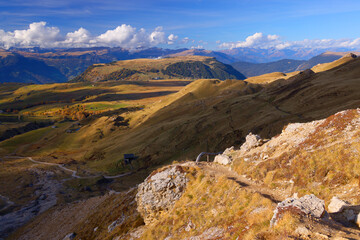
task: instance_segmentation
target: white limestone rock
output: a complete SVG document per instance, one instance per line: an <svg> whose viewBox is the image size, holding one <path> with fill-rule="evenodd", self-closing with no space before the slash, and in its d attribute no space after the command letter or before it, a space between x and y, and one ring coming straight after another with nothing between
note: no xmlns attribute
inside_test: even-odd
<svg viewBox="0 0 360 240"><path fill-rule="evenodd" d="M231 157L228 156L223 154L220 154L216 156L214 160L215 163L218 163L223 165L227 165L231 163L232 161Z"/></svg>
<svg viewBox="0 0 360 240"><path fill-rule="evenodd" d="M293 213L296 214L301 214L307 216L309 215L313 217L319 218L323 217L326 211L325 212L325 207L324 200L319 199L315 195L311 194L312 195L306 195L300 198L288 198L283 201L279 203L274 211L274 214L272 218L270 223L272 227L273 226L276 225L277 221L282 217L283 213L288 211Z"/></svg>
<svg viewBox="0 0 360 240"><path fill-rule="evenodd" d="M144 219L145 224L149 224L158 218L161 212L170 210L173 206L177 200L179 200L185 190L188 180L186 176L186 173L182 167L178 165L176 165L150 176L142 183L138 187L138 192L136 196L137 205L138 205L137 209Z"/></svg>

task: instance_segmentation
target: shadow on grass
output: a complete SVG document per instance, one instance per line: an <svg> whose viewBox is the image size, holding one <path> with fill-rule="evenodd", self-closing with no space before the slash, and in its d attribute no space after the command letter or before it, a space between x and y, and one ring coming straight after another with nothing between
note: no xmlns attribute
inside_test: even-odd
<svg viewBox="0 0 360 240"><path fill-rule="evenodd" d="M108 101L127 100L137 100L146 98L150 98L154 97L165 96L174 93L176 93L176 91L161 91L159 92L155 92L139 93L119 94L104 94L106 95L99 96L94 99L87 101L89 102L104 101Z"/></svg>

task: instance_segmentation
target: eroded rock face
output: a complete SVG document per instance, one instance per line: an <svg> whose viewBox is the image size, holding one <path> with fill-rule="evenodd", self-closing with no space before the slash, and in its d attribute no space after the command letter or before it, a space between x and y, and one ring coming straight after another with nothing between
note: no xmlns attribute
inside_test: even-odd
<svg viewBox="0 0 360 240"><path fill-rule="evenodd" d="M259 135L255 135L255 134L250 133L246 136L246 139L245 143L241 146L240 151L244 153L252 149L253 148L263 145L264 142Z"/></svg>
<svg viewBox="0 0 360 240"><path fill-rule="evenodd" d="M138 205L137 209L144 219L145 224L148 224L152 222L157 219L161 212L170 210L178 199L181 197L185 189L188 180L186 176L186 172L184 170L181 166L177 165L178 166L173 166L155 174L150 176L142 183L138 187L138 192L136 196L137 205Z"/></svg>
<svg viewBox="0 0 360 240"><path fill-rule="evenodd" d="M300 198L288 198L278 204L277 208L274 210L274 214L273 217L270 222L271 226L274 226L281 217L283 213L289 211L295 214L300 214L313 217L320 218L324 216L325 212L325 206L324 201L316 197L316 196L312 194L310 195L306 195Z"/></svg>

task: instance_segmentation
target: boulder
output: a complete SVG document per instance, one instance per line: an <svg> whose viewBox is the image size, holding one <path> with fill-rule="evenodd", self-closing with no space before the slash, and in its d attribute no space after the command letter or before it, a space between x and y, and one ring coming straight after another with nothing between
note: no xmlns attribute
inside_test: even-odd
<svg viewBox="0 0 360 240"><path fill-rule="evenodd" d="M352 205L349 203L336 197L333 197L328 207L328 210L330 215L332 219L344 225L345 226L351 227L356 225L360 227L360 205Z"/></svg>
<svg viewBox="0 0 360 240"><path fill-rule="evenodd" d="M347 206L351 205L347 202L342 200L335 196L335 197L332 198L328 206L328 212L331 213L341 212L345 206Z"/></svg>
<svg viewBox="0 0 360 240"><path fill-rule="evenodd" d="M232 161L232 160L229 156L222 154L220 154L216 156L214 160L214 162L224 165L227 165L231 163Z"/></svg>
<svg viewBox="0 0 360 240"><path fill-rule="evenodd" d="M175 165L177 166L172 166L159 172L151 174L145 181L138 186L138 192L136 196L137 205L138 205L137 209L144 219L145 224L149 224L155 220L160 216L163 211L167 211L171 209L175 203L182 195L185 190L188 180L186 173L180 165Z"/></svg>
<svg viewBox="0 0 360 240"><path fill-rule="evenodd" d="M256 147L261 146L264 142L259 135L255 135L251 133L250 133L246 136L246 140L244 144L240 147L240 151L243 152L247 152L252 149Z"/></svg>
<svg viewBox="0 0 360 240"><path fill-rule="evenodd" d="M306 216L310 216L314 217L319 218L323 217L325 213L325 208L324 201L316 197L316 196L312 194L310 195L306 195L300 198L288 198L283 201L279 203L274 211L274 214L272 218L270 223L272 227L273 226L276 225L277 221L281 218L284 213L288 211L294 214L302 215Z"/></svg>

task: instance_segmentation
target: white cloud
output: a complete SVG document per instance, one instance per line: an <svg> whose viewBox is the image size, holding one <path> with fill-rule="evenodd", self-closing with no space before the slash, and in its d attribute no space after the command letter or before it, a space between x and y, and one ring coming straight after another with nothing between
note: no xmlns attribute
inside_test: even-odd
<svg viewBox="0 0 360 240"><path fill-rule="evenodd" d="M66 34L66 38L64 42L65 45L69 45L75 47L89 46L90 45L89 43L91 39L91 35L89 31L83 28L80 28L79 30L72 32L70 32Z"/></svg>
<svg viewBox="0 0 360 240"><path fill-rule="evenodd" d="M167 42L166 41L165 34L163 31L162 27L158 27L150 34L149 39L150 37L150 44L153 46L163 43Z"/></svg>
<svg viewBox="0 0 360 240"><path fill-rule="evenodd" d="M219 48L230 48L228 49L237 48L243 48L247 47L265 49L271 48L282 49L291 49L308 48L312 49L316 48L320 49L343 48L360 48L360 38L354 39L306 39L299 41L283 41L280 36L276 35L266 35L262 33L256 33L247 37L244 41L219 43Z"/></svg>
<svg viewBox="0 0 360 240"><path fill-rule="evenodd" d="M6 48L12 47L35 46L40 46L47 47L52 46L62 39L60 34L60 30L56 27L47 27L45 22L35 22L30 24L28 29L24 30L16 30L13 32L5 32L4 30L0 30L0 44Z"/></svg>
<svg viewBox="0 0 360 240"><path fill-rule="evenodd" d="M186 37L182 39L181 42L182 44L186 44L190 42L192 40L188 37Z"/></svg>
<svg viewBox="0 0 360 240"><path fill-rule="evenodd" d="M178 38L179 37L173 34L170 34L168 37L168 44L174 44L177 40Z"/></svg>
<svg viewBox="0 0 360 240"><path fill-rule="evenodd" d="M221 44L220 47L225 48L243 48L247 47L266 48L275 47L280 44L281 44L280 37L276 35L265 35L262 33L256 33L250 36L249 36L243 41L224 43Z"/></svg>
<svg viewBox="0 0 360 240"><path fill-rule="evenodd" d="M138 38L136 31L137 30L129 25L124 24L120 26L119 26L113 30L109 30L92 40L91 43L97 44L101 44L101 43L107 46L115 46L119 45L121 46L128 47L128 45L132 45L134 41L139 41L134 39ZM141 28L138 34L142 34L142 30Z"/></svg>
<svg viewBox="0 0 360 240"><path fill-rule="evenodd" d="M28 29L24 30L16 30L12 32L6 32L0 28L0 47L8 48L13 47L42 47L46 48L55 47L91 47L98 46L121 47L131 49L152 47L161 44L176 41L177 37L171 33L167 39L161 27L155 28L151 33L142 28L138 30L130 25L123 24L115 28L97 36L92 36L90 32L84 28L80 28L76 31L67 33L65 36L61 35L59 28L46 26L47 22L35 22L30 24Z"/></svg>
<svg viewBox="0 0 360 240"><path fill-rule="evenodd" d="M205 48L201 45L196 45L198 46L191 46L191 49L203 49Z"/></svg>

